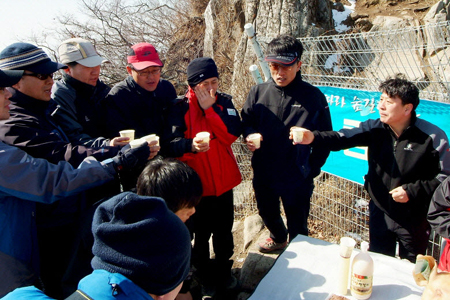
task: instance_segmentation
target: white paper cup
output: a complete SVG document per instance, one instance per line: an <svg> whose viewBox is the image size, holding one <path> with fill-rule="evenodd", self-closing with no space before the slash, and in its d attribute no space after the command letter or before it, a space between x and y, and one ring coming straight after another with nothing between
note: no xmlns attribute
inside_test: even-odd
<svg viewBox="0 0 450 300"><path fill-rule="evenodd" d="M207 142L209 145L210 137L210 133L208 132L200 132L196 134L197 139L198 138L200 138L204 141L202 142Z"/></svg>
<svg viewBox="0 0 450 300"><path fill-rule="evenodd" d="M128 137L131 143L132 140L134 140L135 134L135 130L129 129L130 130L125 130L119 131L120 137Z"/></svg>
<svg viewBox="0 0 450 300"><path fill-rule="evenodd" d="M301 128L295 128L292 130L293 134L293 138L294 142L299 143L303 142L304 132L308 130L307 129Z"/></svg>
<svg viewBox="0 0 450 300"><path fill-rule="evenodd" d="M340 256L344 258L350 258L351 255L356 242L353 238L349 237L341 237L340 242Z"/></svg>
<svg viewBox="0 0 450 300"><path fill-rule="evenodd" d="M253 133L255 134L251 134L248 136L249 140L253 142L255 146L256 149L259 149L260 148L261 134L257 133Z"/></svg>
<svg viewBox="0 0 450 300"><path fill-rule="evenodd" d="M130 147L133 148L137 147L146 142L146 140L145 140L141 138L142 139L138 139L130 141Z"/></svg>
<svg viewBox="0 0 450 300"><path fill-rule="evenodd" d="M147 141L147 143L149 143L156 140L157 142L157 144L155 145L159 146L159 136L158 136L155 134L150 134L152 135L148 135L141 138Z"/></svg>

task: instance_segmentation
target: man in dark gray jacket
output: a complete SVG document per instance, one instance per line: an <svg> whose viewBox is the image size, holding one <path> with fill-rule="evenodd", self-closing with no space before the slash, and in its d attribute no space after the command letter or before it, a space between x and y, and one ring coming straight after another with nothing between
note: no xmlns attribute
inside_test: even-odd
<svg viewBox="0 0 450 300"><path fill-rule="evenodd" d="M371 198L369 205L370 217L369 221L370 251L392 256L396 256L396 243L399 243L399 257L415 262L417 254L425 254L428 243L430 226L427 221L427 213L434 190L450 173L450 158L448 138L444 131L438 127L422 119L416 117L416 109L419 103L419 90L413 83L397 76L380 84L381 95L378 107L380 119L370 119L361 123L358 127L336 131L305 131L302 144L311 144L312 148L325 148L334 151L359 146L368 146L368 172L365 178L365 187Z"/></svg>
<svg viewBox="0 0 450 300"><path fill-rule="evenodd" d="M119 169L129 169L137 165L145 163L150 153L149 149L145 143L140 147L123 149L119 155L111 159L99 162L92 157L86 158L76 169L66 162L52 164L45 160L34 158L18 148L4 143L0 141L0 205L0 262L0 298L17 287L36 284L40 283L39 276L40 265L38 255L36 221L36 203L50 204L58 200L63 200L70 196L78 194L90 188L101 185L109 181L113 180ZM0 120L9 119L9 107L11 92L6 87L16 84L23 75L24 71L0 70ZM54 261L55 265L61 262Z"/></svg>
<svg viewBox="0 0 450 300"><path fill-rule="evenodd" d="M99 107L100 103L106 96L111 89L99 79L101 64L107 61L98 54L93 44L87 40L79 38L73 38L63 41L58 49L59 56L62 63L68 66L60 80L55 82L52 89L52 98L58 105L52 114L56 122L60 125L72 144L90 147L115 146L123 146L128 142L126 138L119 137L112 139L108 139L102 136L101 130L104 111Z"/></svg>

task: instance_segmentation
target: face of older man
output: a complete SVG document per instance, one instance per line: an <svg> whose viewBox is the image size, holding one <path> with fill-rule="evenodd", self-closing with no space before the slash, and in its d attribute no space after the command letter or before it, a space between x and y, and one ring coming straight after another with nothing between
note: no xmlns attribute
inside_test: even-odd
<svg viewBox="0 0 450 300"><path fill-rule="evenodd" d="M45 101L49 101L51 98L51 91L53 83L53 74L39 74L28 71L25 71L22 78L18 83L13 86L14 88L24 94L37 100Z"/></svg>

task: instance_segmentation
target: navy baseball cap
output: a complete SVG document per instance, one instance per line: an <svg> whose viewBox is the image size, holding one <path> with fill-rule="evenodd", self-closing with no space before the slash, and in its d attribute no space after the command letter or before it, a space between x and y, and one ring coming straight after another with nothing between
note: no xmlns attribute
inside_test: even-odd
<svg viewBox="0 0 450 300"><path fill-rule="evenodd" d="M0 87L9 87L15 84L20 80L22 76L24 71L22 70L0 70Z"/></svg>
<svg viewBox="0 0 450 300"><path fill-rule="evenodd" d="M7 46L0 54L0 69L5 70L25 70L41 74L50 74L55 72L60 69L64 69L68 66L52 61L42 49L34 45L27 43L19 42Z"/></svg>

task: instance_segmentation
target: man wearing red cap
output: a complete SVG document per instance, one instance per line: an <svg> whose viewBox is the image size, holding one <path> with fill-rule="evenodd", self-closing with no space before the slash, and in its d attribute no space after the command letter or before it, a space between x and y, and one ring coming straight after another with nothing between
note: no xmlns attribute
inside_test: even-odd
<svg viewBox="0 0 450 300"><path fill-rule="evenodd" d="M127 71L129 75L125 80L116 84L105 99L105 107L107 111L107 123L106 136L112 137L117 136L120 130L129 129L134 129L136 138L151 134L161 135L163 126L163 111L171 101L177 97L174 86L168 81L160 78L163 65L154 46L148 43L138 43L130 48L127 58Z"/></svg>

